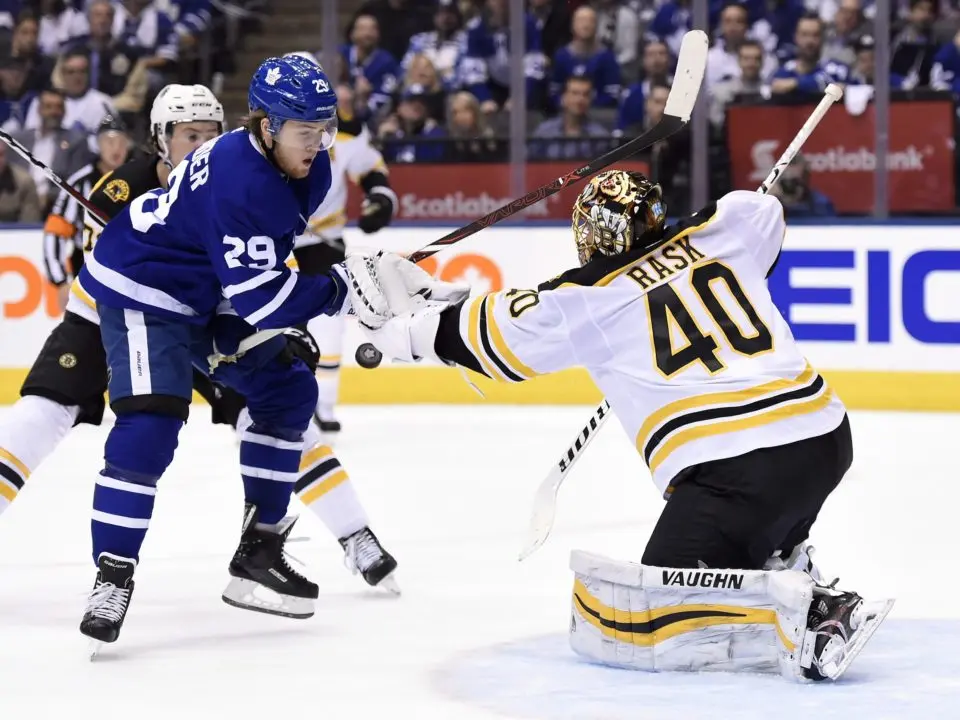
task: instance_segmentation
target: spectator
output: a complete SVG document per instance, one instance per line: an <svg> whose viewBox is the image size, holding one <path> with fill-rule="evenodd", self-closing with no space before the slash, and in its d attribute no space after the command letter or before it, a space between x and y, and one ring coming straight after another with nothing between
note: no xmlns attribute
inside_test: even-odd
<svg viewBox="0 0 960 720"><path fill-rule="evenodd" d="M671 60L667 45L663 42L655 40L646 43L643 55L643 79L639 82L632 85L624 92L621 98L618 116L617 129L622 131L631 126L642 124L645 113L645 97L651 86L655 84L672 85L673 77L671 73Z"/></svg>
<svg viewBox="0 0 960 720"><path fill-rule="evenodd" d="M725 6L720 15L720 31L716 42L708 53L707 68L705 80L708 90L720 81L738 77L740 70L739 47L746 41L748 32L748 11L745 5L732 3ZM776 69L776 62L773 56L765 53L762 59L761 76L770 77Z"/></svg>
<svg viewBox="0 0 960 720"><path fill-rule="evenodd" d="M715 127L720 128L725 124L726 108L735 101L769 99L771 95L770 86L764 80L762 73L763 62L765 53L761 44L752 40L747 40L740 44L738 56L739 66L737 76L718 82L711 90L710 118Z"/></svg>
<svg viewBox="0 0 960 720"><path fill-rule="evenodd" d="M137 60L143 62L147 72L150 98L154 96L166 83L164 73L172 70L179 57L179 40L172 21L166 13L160 11L151 0L124 0L116 5L112 33L119 43L134 53Z"/></svg>
<svg viewBox="0 0 960 720"><path fill-rule="evenodd" d="M849 66L853 65L856 54L854 48L861 36L870 33L869 24L863 16L860 0L841 0L832 22L827 26L822 59L835 61Z"/></svg>
<svg viewBox="0 0 960 720"><path fill-rule="evenodd" d="M875 71L875 41L871 35L864 35L859 38L854 47L855 55L855 61L849 79L849 85L874 85ZM903 77L895 73L889 73L889 83L891 89L901 89L904 81Z"/></svg>
<svg viewBox="0 0 960 720"><path fill-rule="evenodd" d="M22 126L22 122L33 95L24 92L24 83L26 76L25 67L14 58L8 56L0 58L0 122L4 127L15 128Z"/></svg>
<svg viewBox="0 0 960 720"><path fill-rule="evenodd" d="M72 40L87 33L88 29L87 21L82 12L63 0L42 0L40 4L42 13L39 28L39 45L42 52L48 56L55 56L64 51Z"/></svg>
<svg viewBox="0 0 960 720"><path fill-rule="evenodd" d="M638 14L619 0L594 0L594 6L597 13L597 39L599 43L613 52L621 72L622 80L632 81L637 79L639 72L640 19Z"/></svg>
<svg viewBox="0 0 960 720"><path fill-rule="evenodd" d="M393 103L393 95L397 90L399 70L396 60L390 53L379 47L380 36L378 22L375 16L368 14L356 16L354 21L349 44L342 46L340 51L359 102L366 106L365 117L360 119L376 118L390 111Z"/></svg>
<svg viewBox="0 0 960 720"><path fill-rule="evenodd" d="M798 217L824 217L836 215L832 201L824 194L812 188L810 184L810 170L805 158L802 154L798 154L794 160L783 172L778 183L769 192L779 199L784 208L784 214L787 219Z"/></svg>
<svg viewBox="0 0 960 720"><path fill-rule="evenodd" d="M39 223L42 218L41 209L37 189L28 172L7 162L6 155L8 151L7 147L4 143L0 143L0 223Z"/></svg>
<svg viewBox="0 0 960 720"><path fill-rule="evenodd" d="M89 59L84 52L74 50L63 54L54 75L54 85L60 87L66 99L66 108L63 126L69 129L76 129L92 135L97 129L104 116L117 114L110 97L99 91L91 88L89 84ZM33 101L28 111L24 127L29 129L40 128L39 103ZM95 151L92 145L90 151Z"/></svg>
<svg viewBox="0 0 960 720"><path fill-rule="evenodd" d="M357 19L362 16L372 16L377 22L380 33L380 46L395 59L403 58L415 34L429 31L432 25L431 14L425 3L421 3L416 0L367 0L355 14L349 33L351 36Z"/></svg>
<svg viewBox="0 0 960 720"><path fill-rule="evenodd" d="M404 71L408 72L414 56L425 56L439 74L446 89L451 90L455 88L457 81L456 75L457 63L465 41L465 34L462 29L462 20L459 9L453 0L438 0L434 16L434 30L414 35L411 39L409 47L403 58L402 65Z"/></svg>
<svg viewBox="0 0 960 720"><path fill-rule="evenodd" d="M540 34L542 51L548 63L555 55L557 50L568 43L571 38L571 20L567 3L553 0L528 0L529 12L533 18L537 29Z"/></svg>
<svg viewBox="0 0 960 720"><path fill-rule="evenodd" d="M690 210L690 132L688 126L669 138L654 144L650 150L651 177L656 178L661 185L667 205L675 214L687 214ZM648 130L657 124L662 119L670 89L666 85L653 84L646 96L645 105L644 130Z"/></svg>
<svg viewBox="0 0 960 720"><path fill-rule="evenodd" d="M30 107L30 113L36 113L36 124L28 124L27 128L11 134L23 145L44 165L53 169L61 177L68 177L87 162L89 154L85 135L80 131L65 129L66 101L64 94L59 90L45 89ZM40 197L42 210L46 211L52 203L58 190L52 186L44 173L31 165L30 171ZM25 165L25 160L17 163Z"/></svg>
<svg viewBox="0 0 960 720"><path fill-rule="evenodd" d="M655 38L666 44L671 55L675 57L679 54L680 45L683 35L692 28L691 0L668 0L661 5L648 29L648 34L651 39Z"/></svg>
<svg viewBox="0 0 960 720"><path fill-rule="evenodd" d="M935 56L931 72L931 87L936 90L951 91L956 94L960 94L960 31L954 37L952 42L943 46Z"/></svg>
<svg viewBox="0 0 960 720"><path fill-rule="evenodd" d="M71 50L82 51L89 57L90 71L90 86L95 89L111 97L117 96L124 90L130 73L137 61L138 51L113 38L112 33L115 12L113 4L108 0L92 0L88 6L88 33L77 38L71 43Z"/></svg>
<svg viewBox="0 0 960 720"><path fill-rule="evenodd" d="M43 55L38 46L39 24L33 16L24 14L20 17L14 30L11 43L10 54L24 69L25 76L23 82L22 93L35 93L48 85L54 66L54 60Z"/></svg>
<svg viewBox="0 0 960 720"><path fill-rule="evenodd" d="M164 5L173 24L178 37L181 49L191 49L196 47L199 41L199 37L210 27L212 19L211 12L211 0L173 0Z"/></svg>
<svg viewBox="0 0 960 720"><path fill-rule="evenodd" d="M761 42L768 54L774 54L782 60L790 59L795 53L794 40L799 22L807 13L803 0L763 0L759 1L745 0L751 11L751 36Z"/></svg>
<svg viewBox="0 0 960 720"><path fill-rule="evenodd" d="M891 46L891 71L904 77L904 89L930 85L931 70L938 48L934 38L933 28L936 17L933 0L910 0L908 17L902 29L893 40Z"/></svg>
<svg viewBox="0 0 960 720"><path fill-rule="evenodd" d="M404 88L419 86L425 89L421 99L426 104L429 116L441 124L445 123L446 105L446 94L443 84L437 71L430 59L425 55L417 55L412 58L409 69L404 79Z"/></svg>
<svg viewBox="0 0 960 720"><path fill-rule="evenodd" d="M561 111L558 116L544 121L534 131L534 138L549 139L549 142L532 142L531 158L555 160L568 159L581 159L598 155L597 148L606 149L609 145L610 131L598 123L590 120L589 115L593 92L593 87L589 78L573 76L567 79L561 102ZM597 138L604 139L599 144Z"/></svg>
<svg viewBox="0 0 960 720"><path fill-rule="evenodd" d="M596 37L597 25L597 14L590 6L582 6L573 14L572 29L573 39L568 45L558 50L554 60L551 87L551 103L555 108L559 103L561 93L565 87L566 80L571 77L588 77L596 91L593 98L593 105L599 107L616 107L620 92L620 70L613 52L599 44Z"/></svg>
<svg viewBox="0 0 960 720"><path fill-rule="evenodd" d="M465 50L459 69L461 81L465 89L473 93L481 103L481 109L486 113L494 113L501 108L509 110L510 60L509 0L486 0L484 12L468 24ZM541 50L541 39L534 18L527 13L525 17L525 45L524 66L526 81L527 108L536 107L530 101L539 98L544 77L544 60Z"/></svg>
<svg viewBox="0 0 960 720"><path fill-rule="evenodd" d="M458 92L449 97L448 112L448 132L453 142L449 145L448 160L456 162L498 162L507 160L508 152L506 145L495 138L493 129L488 124L486 115L481 111L479 101L470 92Z"/></svg>
<svg viewBox="0 0 960 720"><path fill-rule="evenodd" d="M438 141L446 136L444 129L430 115L425 101L426 89L421 86L414 85L404 90L396 113L382 122L378 130L378 136L384 143L384 158L389 163L435 162L442 159L444 152L444 144Z"/></svg>
<svg viewBox="0 0 960 720"><path fill-rule="evenodd" d="M823 25L819 17L815 15L807 15L798 23L795 37L796 57L788 61L775 73L771 88L772 93L776 95L797 94L821 94L830 82L845 83L849 72L847 66L832 61L821 64Z"/></svg>

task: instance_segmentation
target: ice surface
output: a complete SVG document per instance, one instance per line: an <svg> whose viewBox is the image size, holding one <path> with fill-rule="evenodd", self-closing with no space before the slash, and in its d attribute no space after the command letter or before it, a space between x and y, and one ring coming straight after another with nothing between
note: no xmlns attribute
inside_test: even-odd
<svg viewBox="0 0 960 720"><path fill-rule="evenodd" d="M825 508L812 538L822 570L869 597L898 597L898 605L841 684L800 687L762 676L642 674L583 664L566 647L571 574L566 565L571 548L636 560L662 505L637 456L614 421L593 444L561 491L556 526L547 544L523 564L517 562L533 493L550 465L589 415L592 408L350 407L342 410L345 433L337 449L371 513L374 529L400 562L401 599L379 596L343 568L340 548L313 515L304 513L294 533L311 539L290 547L322 589L317 615L306 622L274 618L230 608L219 599L241 520L242 499L234 441L228 429L209 426L206 407L197 407L182 436L175 463L161 483L154 521L143 551L133 602L121 639L91 664L77 628L94 572L89 554L89 512L106 429L78 427L33 478L0 522L0 665L0 718L106 717L105 712L132 718L446 718L679 718L810 719L960 718L960 611L954 559L960 480L957 469L958 415L854 413L855 467Z"/></svg>

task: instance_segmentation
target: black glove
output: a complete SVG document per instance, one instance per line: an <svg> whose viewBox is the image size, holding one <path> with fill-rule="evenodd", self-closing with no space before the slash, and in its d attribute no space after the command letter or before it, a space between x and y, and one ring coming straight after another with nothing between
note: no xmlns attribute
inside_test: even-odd
<svg viewBox="0 0 960 720"><path fill-rule="evenodd" d="M291 361L295 358L300 358L315 374L317 370L320 357L320 351L317 342L309 332L304 329L296 328L289 328L283 332L288 344L283 354Z"/></svg>
<svg viewBox="0 0 960 720"><path fill-rule="evenodd" d="M363 232L368 234L376 232L389 224L393 216L394 208L392 199L388 195L374 191L367 196L363 204L358 226Z"/></svg>

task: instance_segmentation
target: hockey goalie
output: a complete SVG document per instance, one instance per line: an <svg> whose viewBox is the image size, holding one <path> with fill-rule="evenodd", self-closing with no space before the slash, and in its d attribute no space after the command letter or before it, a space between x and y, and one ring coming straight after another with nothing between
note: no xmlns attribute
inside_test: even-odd
<svg viewBox="0 0 960 720"><path fill-rule="evenodd" d="M892 601L870 603L825 581L812 562L807 537L823 504L852 464L852 440L846 409L833 390L802 355L765 284L777 260L785 232L782 208L776 198L738 190L669 227L660 187L639 173L611 170L592 178L574 204L573 227L580 266L531 290L508 290L466 299L403 300L408 310L368 335L384 355L407 361L428 358L462 366L501 381L516 382L569 367L584 366L607 398L667 502L638 564L575 551L570 559L574 575L570 637L573 650L592 661L640 670L777 672L796 680L833 680L840 677L892 607ZM425 285L421 277L409 279L410 289Z"/></svg>

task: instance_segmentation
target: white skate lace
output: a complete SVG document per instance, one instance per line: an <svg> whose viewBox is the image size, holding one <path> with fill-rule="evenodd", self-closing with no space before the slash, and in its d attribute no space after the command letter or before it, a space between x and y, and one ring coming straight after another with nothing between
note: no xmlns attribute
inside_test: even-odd
<svg viewBox="0 0 960 720"><path fill-rule="evenodd" d="M346 551L345 564L353 573L364 572L383 557L379 546L370 533L363 530L349 537L346 542Z"/></svg>
<svg viewBox="0 0 960 720"><path fill-rule="evenodd" d="M94 589L89 597L86 612L100 618L113 622L119 622L123 616L126 607L129 601L129 589L120 588L112 583L99 583Z"/></svg>

